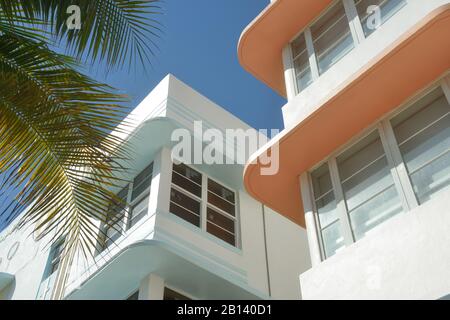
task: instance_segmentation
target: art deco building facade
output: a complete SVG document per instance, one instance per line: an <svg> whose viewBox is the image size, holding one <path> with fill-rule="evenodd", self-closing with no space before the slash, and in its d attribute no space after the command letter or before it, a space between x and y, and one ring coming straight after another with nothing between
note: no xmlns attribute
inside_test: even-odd
<svg viewBox="0 0 450 320"><path fill-rule="evenodd" d="M96 243L102 235L100 227L109 235L105 245L92 248L95 258L87 259L81 254L76 253L71 264L69 259L61 259L63 239L48 246L48 240L35 233L31 235L33 228L16 230L14 222L0 234L0 299L135 299L150 300L173 299L300 299L300 290L296 275L310 267L306 232L288 220L275 213L247 194L242 183L243 164L185 164L172 157L172 147L178 143L171 135L179 129L192 134L193 142L203 144L202 136L194 136L195 121L201 121L204 129L214 128L217 132L225 133L227 129L242 129L251 133L256 131L174 77L169 74L124 121L135 126L125 138L128 149L132 151L132 159L126 163L129 170L128 182L116 191L127 205L108 208L115 225L103 226L97 221L99 229L98 237L93 237L92 242ZM223 145L233 147L233 142L223 134Z"/></svg>
<svg viewBox="0 0 450 320"><path fill-rule="evenodd" d="M238 50L240 62L245 69L289 101L282 108L285 130L252 157L252 161L272 146L279 145L280 171L275 176L260 175L261 163L247 164L244 175L245 186L252 196L307 230L312 269L300 275L302 296L306 299L424 298L439 299L450 293L450 124L450 0L275 0L243 31Z"/></svg>

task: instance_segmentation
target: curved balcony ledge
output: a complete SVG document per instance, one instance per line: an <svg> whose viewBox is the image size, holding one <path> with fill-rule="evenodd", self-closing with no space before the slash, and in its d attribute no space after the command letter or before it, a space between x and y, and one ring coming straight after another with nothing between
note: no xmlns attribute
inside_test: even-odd
<svg viewBox="0 0 450 320"><path fill-rule="evenodd" d="M292 38L296 34L333 2L333 0L278 0L273 2L259 15L251 22L243 32L240 38L238 46L238 57L241 64L245 69L281 95L286 97L286 93L282 59L282 49Z"/></svg>
<svg viewBox="0 0 450 320"><path fill-rule="evenodd" d="M216 275L187 259L172 246L162 241L145 239L132 244L122 249L119 253L92 276L85 280L79 287L68 293L66 300L85 300L89 299L118 300L123 299L137 289L141 280L150 273L155 273L166 279L170 279L170 284L185 289L198 298L219 299L263 299L268 297L244 283L238 283L234 280Z"/></svg>
<svg viewBox="0 0 450 320"><path fill-rule="evenodd" d="M244 171L244 183L248 192L257 199L301 226L305 226L303 211L300 194L299 175L321 160L385 114L393 110L419 91L441 76L450 69L450 4L446 4L435 10L370 62L354 76L328 95L316 110L299 122L287 128L258 152L249 160L256 159L274 144L279 144L280 159L279 172L274 176L260 176L260 168L264 166L258 161L249 162Z"/></svg>

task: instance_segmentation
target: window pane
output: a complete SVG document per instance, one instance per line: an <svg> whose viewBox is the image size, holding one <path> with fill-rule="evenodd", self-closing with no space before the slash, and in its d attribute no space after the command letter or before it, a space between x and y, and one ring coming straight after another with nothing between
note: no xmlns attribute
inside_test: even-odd
<svg viewBox="0 0 450 320"><path fill-rule="evenodd" d="M357 238L361 237L364 233L374 227L382 221L402 211L401 201L396 191L394 184L380 138L377 131L373 131L372 133L346 151L337 158L339 173L346 203L355 236Z"/></svg>
<svg viewBox="0 0 450 320"><path fill-rule="evenodd" d="M207 222L207 232L212 234L230 244L234 246L235 246L235 236L224 230L220 228L209 222Z"/></svg>
<svg viewBox="0 0 450 320"><path fill-rule="evenodd" d="M113 228L109 228L106 233L107 234L107 238L105 242L105 246L108 247L114 243L115 241L119 239L122 234L122 233L118 231L119 230Z"/></svg>
<svg viewBox="0 0 450 320"><path fill-rule="evenodd" d="M235 232L235 223L233 219L226 217L222 214L218 212L213 209L208 207L207 210L207 220L220 227L234 234Z"/></svg>
<svg viewBox="0 0 450 320"><path fill-rule="evenodd" d="M315 203L320 225L320 230L322 234L323 247L327 257L332 256L340 247L344 246L344 243L340 228L340 221L338 216L336 203L329 170L327 162L311 173Z"/></svg>
<svg viewBox="0 0 450 320"><path fill-rule="evenodd" d="M146 190L150 187L152 178L153 163L147 167L140 173L137 175L133 182L133 186L132 197L131 202L135 199Z"/></svg>
<svg viewBox="0 0 450 320"><path fill-rule="evenodd" d="M173 166L173 170L178 173L192 181L199 185L201 185L201 174L195 170L183 164L174 164Z"/></svg>
<svg viewBox="0 0 450 320"><path fill-rule="evenodd" d="M235 196L234 192L224 187L212 180L208 179L208 203L209 203L235 217L235 206L234 204L235 200Z"/></svg>
<svg viewBox="0 0 450 320"><path fill-rule="evenodd" d="M49 255L50 263L49 270L46 276L46 278L47 278L53 274L58 270L61 260L61 255L63 251L64 247L64 240L59 240L54 246L51 250L50 257Z"/></svg>
<svg viewBox="0 0 450 320"><path fill-rule="evenodd" d="M200 216L196 215L175 203L171 202L170 205L170 212L183 219L198 227L200 227Z"/></svg>
<svg viewBox="0 0 450 320"><path fill-rule="evenodd" d="M398 115L391 121L398 144L404 161L409 173L419 203L425 202L438 192L449 187L450 183L450 107L441 88L437 88L429 94Z"/></svg>
<svg viewBox="0 0 450 320"><path fill-rule="evenodd" d="M126 211L127 199L129 187L128 185L120 191L117 195L118 199L117 203L112 204L109 209L108 212L107 222L105 226L106 239L105 240L104 247L102 242L100 240L101 248L104 249L109 246L121 236L124 226L124 222ZM104 234L101 234L100 237L105 238Z"/></svg>
<svg viewBox="0 0 450 320"><path fill-rule="evenodd" d="M115 224L119 222L123 219L124 216L127 203L128 189L128 185L120 191L117 195L117 199L118 198L116 202L111 204L108 210L108 218L107 218L109 223Z"/></svg>
<svg viewBox="0 0 450 320"><path fill-rule="evenodd" d="M403 211L401 203L399 202L395 186L391 186L351 212L351 221L356 241L364 236L366 232L390 218Z"/></svg>
<svg viewBox="0 0 450 320"><path fill-rule="evenodd" d="M138 203L131 208L130 219L129 223L128 224L128 228L130 228L133 226L147 214L148 210L149 196L147 196L144 198Z"/></svg>
<svg viewBox="0 0 450 320"><path fill-rule="evenodd" d="M314 198L316 206L318 213L321 228L325 227L338 219L334 194L332 187L331 179L327 163L326 163L317 169L311 174L313 186L314 194Z"/></svg>
<svg viewBox="0 0 450 320"><path fill-rule="evenodd" d="M373 33L376 29L374 27L374 19L376 14L374 10L367 10L372 6L376 6L380 9L381 19L380 23L382 24L390 18L407 3L405 0L356 0L355 3L362 26L366 37Z"/></svg>
<svg viewBox="0 0 450 320"><path fill-rule="evenodd" d="M200 202L184 194L173 188L172 187L171 194L170 212L191 223L197 226L200 226Z"/></svg>
<svg viewBox="0 0 450 320"><path fill-rule="evenodd" d="M328 70L333 65L350 51L354 48L354 44L350 29L349 23L346 16L342 1L338 1L327 13L311 26L311 30L314 48L318 63L319 73L321 74Z"/></svg>
<svg viewBox="0 0 450 320"><path fill-rule="evenodd" d="M292 42L293 62L294 60L295 74L299 92L304 89L312 83L312 75L310 66L309 61L309 56L306 45L305 36L303 32L297 39Z"/></svg>
<svg viewBox="0 0 450 320"><path fill-rule="evenodd" d="M235 203L235 193L232 191L224 187L218 183L213 180L209 179L208 180L208 190L212 192L222 198L232 203Z"/></svg>
<svg viewBox="0 0 450 320"><path fill-rule="evenodd" d="M341 237L340 226L339 220L324 229L322 231L322 236L324 244L324 248L325 254L327 258L335 254L338 250L344 246L344 240L342 236Z"/></svg>
<svg viewBox="0 0 450 320"><path fill-rule="evenodd" d="M183 165L175 166L174 164L174 168L172 176L172 183L197 196L201 198L201 174L196 171L189 168Z"/></svg>

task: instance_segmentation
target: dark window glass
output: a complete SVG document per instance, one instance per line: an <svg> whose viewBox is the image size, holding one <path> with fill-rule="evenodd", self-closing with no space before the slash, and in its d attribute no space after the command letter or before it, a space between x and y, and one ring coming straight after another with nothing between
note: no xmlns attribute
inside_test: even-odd
<svg viewBox="0 0 450 320"><path fill-rule="evenodd" d="M133 186L132 197L131 201L135 200L136 198L150 187L152 178L153 167L153 163L148 166L136 176L133 182Z"/></svg>
<svg viewBox="0 0 450 320"><path fill-rule="evenodd" d="M171 194L170 212L187 221L199 227L200 225L200 202L196 200L173 188L172 187Z"/></svg>

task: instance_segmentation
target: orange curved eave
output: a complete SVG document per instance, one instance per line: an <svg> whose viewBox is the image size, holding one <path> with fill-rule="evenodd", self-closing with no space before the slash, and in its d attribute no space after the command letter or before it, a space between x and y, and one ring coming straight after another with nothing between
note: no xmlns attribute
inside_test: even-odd
<svg viewBox="0 0 450 320"><path fill-rule="evenodd" d="M282 51L284 46L301 30L327 7L334 1L332 0L277 0L269 5L243 32L239 41L238 48L238 57L241 64L245 69L281 95L286 97L286 93L282 59Z"/></svg>
<svg viewBox="0 0 450 320"><path fill-rule="evenodd" d="M450 5L447 4L433 12L395 43L370 62L355 76L329 95L325 102L315 112L292 128L285 130L266 146L266 150L272 143L279 143L280 167L277 175L267 176L260 175L260 164L248 164L244 173L244 183L249 193L254 197L301 226L305 226L304 217L300 194L299 175L310 168L385 114L396 108L406 100L438 78L450 69ZM262 148L255 157L266 151Z"/></svg>

